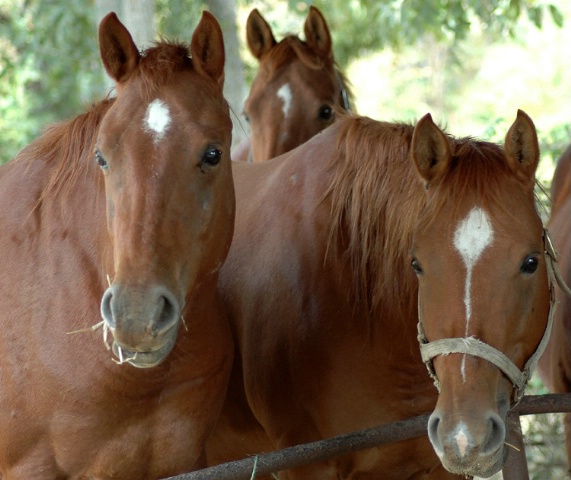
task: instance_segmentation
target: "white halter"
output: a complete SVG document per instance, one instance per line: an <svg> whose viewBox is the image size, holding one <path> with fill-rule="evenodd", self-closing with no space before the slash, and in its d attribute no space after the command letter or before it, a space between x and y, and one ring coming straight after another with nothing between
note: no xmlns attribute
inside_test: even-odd
<svg viewBox="0 0 571 480"><path fill-rule="evenodd" d="M527 361L522 371L503 353L488 344L472 337L442 339L429 342L426 337L423 328L420 307L420 298L418 304L419 309L418 338L422 359L435 383L436 388L440 391L440 384L431 360L438 355L447 355L451 353L458 353L469 354L486 360L498 367L510 380L514 387L514 404L518 403L523 396L528 382L537 364L547 345L551 332L556 305L555 298L555 283L559 285L561 289L571 296L571 291L564 281L557 266L557 256L546 228L543 229L544 250L550 295L550 304L547 325L543 336L536 350Z"/></svg>

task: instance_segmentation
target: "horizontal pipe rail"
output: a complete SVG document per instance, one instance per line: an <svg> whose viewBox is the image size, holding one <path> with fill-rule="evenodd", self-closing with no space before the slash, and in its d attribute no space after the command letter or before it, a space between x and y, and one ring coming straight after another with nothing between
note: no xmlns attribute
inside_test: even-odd
<svg viewBox="0 0 571 480"><path fill-rule="evenodd" d="M410 439L425 435L430 413L404 420L385 424L375 427L333 437L272 452L264 453L243 459L172 477L167 480L249 480L257 476L267 475L284 469L297 467L320 461L324 461L347 453ZM524 396L521 402L509 413L523 415L553 413L571 413L571 394L544 394L546 395Z"/></svg>

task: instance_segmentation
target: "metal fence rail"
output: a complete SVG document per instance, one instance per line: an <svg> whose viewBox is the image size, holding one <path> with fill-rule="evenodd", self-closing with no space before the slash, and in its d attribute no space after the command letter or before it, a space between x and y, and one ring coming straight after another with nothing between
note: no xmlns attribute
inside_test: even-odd
<svg viewBox="0 0 571 480"><path fill-rule="evenodd" d="M267 475L284 469L296 467L319 461L324 461L350 452L405 440L425 435L429 414L420 416L322 440L287 448L279 451L271 452L211 467L198 471L170 477L169 480L250 480L254 471L256 476ZM504 480L526 478L527 466L521 463L526 461L519 426L519 415L571 412L571 394L546 394L548 395L525 396L520 403L510 413L510 443L520 443L520 455L510 454L511 459L504 469Z"/></svg>

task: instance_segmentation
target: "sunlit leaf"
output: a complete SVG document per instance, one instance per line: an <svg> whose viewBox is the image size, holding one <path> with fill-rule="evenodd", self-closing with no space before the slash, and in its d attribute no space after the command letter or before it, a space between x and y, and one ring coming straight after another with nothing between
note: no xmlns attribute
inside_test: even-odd
<svg viewBox="0 0 571 480"><path fill-rule="evenodd" d="M551 4L549 4L549 10L553 21L558 27L562 27L564 22L564 18L562 13L555 5Z"/></svg>

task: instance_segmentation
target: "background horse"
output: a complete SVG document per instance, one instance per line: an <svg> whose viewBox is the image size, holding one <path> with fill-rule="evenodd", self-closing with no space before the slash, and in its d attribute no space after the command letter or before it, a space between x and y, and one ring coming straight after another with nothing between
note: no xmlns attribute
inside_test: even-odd
<svg viewBox="0 0 571 480"><path fill-rule="evenodd" d="M220 413L234 349L227 321L217 291L217 272L228 251L233 230L234 195L230 164L231 123L228 106L222 95L224 51L221 29L214 17L205 12L189 45L162 42L140 55L129 33L113 13L104 18L99 29L101 59L108 73L117 83L117 99L104 101L73 120L53 126L12 161L0 169L2 273L0 287L2 295L0 350L0 477L8 479L118 478L129 479L161 478L203 466L205 441ZM67 334L99 323L103 315L99 333ZM112 342L115 362L99 336L102 329Z"/></svg>
<svg viewBox="0 0 571 480"><path fill-rule="evenodd" d="M304 27L306 42L301 41L297 36L289 35L277 44L270 27L256 8L251 12L247 21L247 42L252 55L259 61L259 68L244 106L244 113L251 130L251 140L240 145L233 154L233 160L257 162L273 158L298 146L334 122L336 108L349 110L349 96L345 78L337 68L333 56L331 36L325 20L319 10L311 5Z"/></svg>
<svg viewBox="0 0 571 480"><path fill-rule="evenodd" d="M571 298L558 288L556 295L558 304L556 310L552 334L547 348L538 365L538 372L542 380L551 391L557 393L564 393L571 392ZM548 228L551 233L555 248L558 252L561 271L566 284L571 286L571 146L569 146L560 159L554 174L551 191L552 203L551 213ZM565 418L566 442L569 467L571 470L571 415L566 413Z"/></svg>
<svg viewBox="0 0 571 480"><path fill-rule="evenodd" d="M498 349L520 369L536 349L546 327L550 301L540 219L534 203L534 174L539 158L535 128L527 115L520 111L507 135L505 150L494 144L446 136L427 115L415 126L377 122L363 117L346 117L291 152L262 164L232 164L237 193L236 227L229 256L221 271L220 284L237 344L237 355L223 414L207 447L210 464L349 432L434 411L429 425L430 439L424 437L346 455L330 461L281 472L281 479L433 479L458 478L451 473L485 476L501 469L506 451L506 413L515 396L512 382L493 364L477 356L460 353L436 356L432 362L441 387L439 396L420 356L417 327L420 312L427 341L446 339L469 345L478 339Z"/></svg>

